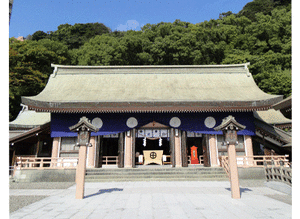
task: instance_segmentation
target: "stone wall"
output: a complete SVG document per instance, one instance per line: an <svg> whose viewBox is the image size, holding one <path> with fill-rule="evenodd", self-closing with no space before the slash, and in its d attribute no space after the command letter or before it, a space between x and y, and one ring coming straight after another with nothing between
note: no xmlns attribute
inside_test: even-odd
<svg viewBox="0 0 300 219"><path fill-rule="evenodd" d="M13 180L17 182L75 182L76 169L46 169L42 170L32 169L30 170L16 170L14 175Z"/></svg>

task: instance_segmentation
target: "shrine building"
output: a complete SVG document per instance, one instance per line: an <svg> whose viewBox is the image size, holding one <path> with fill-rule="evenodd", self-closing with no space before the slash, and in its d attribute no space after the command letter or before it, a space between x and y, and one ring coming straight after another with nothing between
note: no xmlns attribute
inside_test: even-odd
<svg viewBox="0 0 300 219"><path fill-rule="evenodd" d="M220 166L219 156L227 155L227 148L221 131L215 131L214 127L220 125L223 119L230 115L234 116L237 122L247 127L242 131L238 132L237 156L253 156L254 146L252 139L256 134L253 112L269 110L273 105L284 98L280 95L269 95L258 88L248 68L249 63L243 64L225 65L127 66L76 66L52 65L54 69L44 90L36 96L30 97L22 97L22 104L37 112L46 112L51 114L50 133L52 139L51 158L67 158L78 157L77 134L68 130L84 116L88 118L92 124L99 128L98 132L92 133L90 142L92 146L88 147L87 158L87 167L96 168L112 164L122 168L130 168L139 165L168 165L174 167L186 167L194 162L190 160L197 154L195 164L201 164L205 166Z"/></svg>

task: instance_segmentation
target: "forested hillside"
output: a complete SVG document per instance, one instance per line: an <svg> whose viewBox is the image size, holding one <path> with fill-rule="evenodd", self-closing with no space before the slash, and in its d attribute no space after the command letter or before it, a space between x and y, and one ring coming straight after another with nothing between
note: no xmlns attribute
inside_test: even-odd
<svg viewBox="0 0 300 219"><path fill-rule="evenodd" d="M290 0L255 0L246 5L237 15L230 12L220 12L219 19L206 21L195 24L178 20L171 23L146 24L140 31L113 32L103 24L98 23L80 24L71 25L67 24L60 25L56 31L47 33L38 31L29 36L24 42L18 41L14 38L10 38L9 63L10 120L14 120L20 109L20 96L37 95L44 87L52 70L50 63L60 64L85 65L193 65L216 64L233 64L251 62L249 68L259 87L267 93L284 95L286 97L291 94L291 7Z"/></svg>

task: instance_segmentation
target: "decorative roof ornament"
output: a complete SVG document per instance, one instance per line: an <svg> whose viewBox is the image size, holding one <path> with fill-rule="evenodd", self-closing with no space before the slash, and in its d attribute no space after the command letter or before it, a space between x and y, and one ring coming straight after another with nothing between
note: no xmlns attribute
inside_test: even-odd
<svg viewBox="0 0 300 219"><path fill-rule="evenodd" d="M210 116L206 118L204 122L205 126L208 128L213 128L216 124L216 120L212 117Z"/></svg>
<svg viewBox="0 0 300 219"><path fill-rule="evenodd" d="M170 119L170 123L169 121L170 126L175 127L173 128L178 128L181 124L181 120L177 117L173 117Z"/></svg>
<svg viewBox="0 0 300 219"><path fill-rule="evenodd" d="M217 131L233 130L240 131L245 129L247 127L243 125L239 123L238 123L232 115L229 115L229 116L223 119L221 124L213 129Z"/></svg>
<svg viewBox="0 0 300 219"><path fill-rule="evenodd" d="M126 124L129 128L133 128L137 126L138 124L138 122L136 118L132 117L131 117L127 119Z"/></svg>
<svg viewBox="0 0 300 219"><path fill-rule="evenodd" d="M98 117L95 117L92 121L92 125L93 125L98 128L100 129L103 125L103 121Z"/></svg>
<svg viewBox="0 0 300 219"><path fill-rule="evenodd" d="M250 64L250 62L246 63L245 64L245 68L247 71L247 76L250 77L251 75L250 71L249 73L249 68L248 67Z"/></svg>
<svg viewBox="0 0 300 219"><path fill-rule="evenodd" d="M71 130L69 131L78 132L81 130L86 130L90 132L98 132L99 130L100 129L93 125L92 125L90 121L87 117L83 116L84 117L81 117L78 123L68 128Z"/></svg>

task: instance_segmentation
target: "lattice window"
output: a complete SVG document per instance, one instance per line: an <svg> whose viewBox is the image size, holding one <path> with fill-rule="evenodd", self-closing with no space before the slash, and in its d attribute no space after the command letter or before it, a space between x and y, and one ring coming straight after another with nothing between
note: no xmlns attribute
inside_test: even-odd
<svg viewBox="0 0 300 219"><path fill-rule="evenodd" d="M77 141L77 137L62 137L61 139L60 156L61 157L77 157L78 155L78 153L79 147L77 147L75 146Z"/></svg>

